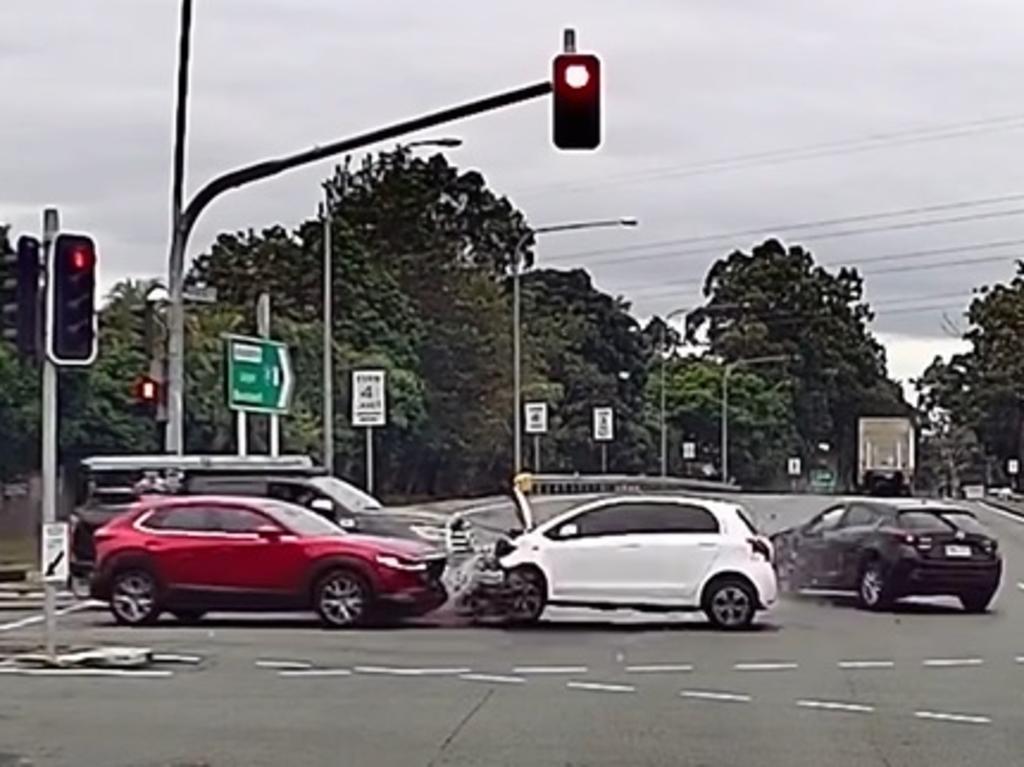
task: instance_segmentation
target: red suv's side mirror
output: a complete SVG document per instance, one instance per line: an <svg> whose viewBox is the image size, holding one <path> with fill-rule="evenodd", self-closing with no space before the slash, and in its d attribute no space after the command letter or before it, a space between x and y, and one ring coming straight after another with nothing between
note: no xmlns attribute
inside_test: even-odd
<svg viewBox="0 0 1024 767"><path fill-rule="evenodd" d="M256 531L257 535L263 540L270 542L275 542L280 540L282 536L282 530L274 525L260 525Z"/></svg>

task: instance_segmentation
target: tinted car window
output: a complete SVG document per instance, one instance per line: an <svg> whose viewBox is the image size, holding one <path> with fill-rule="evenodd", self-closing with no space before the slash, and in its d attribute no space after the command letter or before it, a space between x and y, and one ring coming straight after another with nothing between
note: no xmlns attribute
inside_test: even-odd
<svg viewBox="0 0 1024 767"><path fill-rule="evenodd" d="M569 521L579 526L580 536L651 533L697 533L718 532L719 528L716 518L705 509L693 505L665 503L633 503L614 505L584 513Z"/></svg>
<svg viewBox="0 0 1024 767"><path fill-rule="evenodd" d="M989 535L990 531L972 514L965 511L956 511L942 514L943 518L948 520L964 532L971 533Z"/></svg>
<svg viewBox="0 0 1024 767"><path fill-rule="evenodd" d="M262 527L269 525L276 526L274 522L262 515L247 509L235 508L216 508L212 513L215 521L216 529L224 532L235 533L255 533Z"/></svg>
<svg viewBox="0 0 1024 767"><path fill-rule="evenodd" d="M580 536L592 536L622 534L630 532L631 526L637 524L636 520L631 520L630 508L622 505L615 505L597 509L584 513L572 518L569 522L578 525Z"/></svg>
<svg viewBox="0 0 1024 767"><path fill-rule="evenodd" d="M216 529L213 517L209 509L197 506L185 506L181 507L160 509L149 516L141 526L151 529L173 531L208 532Z"/></svg>
<svg viewBox="0 0 1024 767"><path fill-rule="evenodd" d="M842 522L842 527L861 527L873 525L878 519L878 513L866 505L856 504L850 507Z"/></svg>
<svg viewBox="0 0 1024 767"><path fill-rule="evenodd" d="M920 510L900 512L898 519L899 526L905 529L920 532L948 533L956 529L971 533L989 534L983 525L970 513L960 510Z"/></svg>
<svg viewBox="0 0 1024 767"><path fill-rule="evenodd" d="M343 531L335 525L314 513L308 510L289 503L266 501L261 506L262 510L284 528L304 536L337 536L344 535Z"/></svg>
<svg viewBox="0 0 1024 767"><path fill-rule="evenodd" d="M818 518L808 526L806 532L810 534L816 534L836 527L845 511L845 507L840 506L826 511Z"/></svg>
<svg viewBox="0 0 1024 767"><path fill-rule="evenodd" d="M656 531L660 532L693 533L715 533L719 531L719 525L717 519L705 509L695 505L673 504L660 504L654 507L661 523Z"/></svg>

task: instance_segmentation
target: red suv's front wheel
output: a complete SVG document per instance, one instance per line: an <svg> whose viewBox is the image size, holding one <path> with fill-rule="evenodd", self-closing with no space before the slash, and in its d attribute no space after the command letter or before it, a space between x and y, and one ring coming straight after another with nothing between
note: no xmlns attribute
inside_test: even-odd
<svg viewBox="0 0 1024 767"><path fill-rule="evenodd" d="M110 608L115 619L118 623L126 625L147 625L155 622L160 614L157 583L152 574L143 569L132 569L119 572L113 577L111 585Z"/></svg>
<svg viewBox="0 0 1024 767"><path fill-rule="evenodd" d="M351 570L339 568L329 571L318 581L313 594L314 606L324 624L330 628L342 628L358 625L366 621L372 597L371 590L364 578Z"/></svg>

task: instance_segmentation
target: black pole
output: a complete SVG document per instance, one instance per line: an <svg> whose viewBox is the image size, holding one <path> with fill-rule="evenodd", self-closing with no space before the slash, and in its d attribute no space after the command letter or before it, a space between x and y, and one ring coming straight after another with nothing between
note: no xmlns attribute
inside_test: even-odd
<svg viewBox="0 0 1024 767"><path fill-rule="evenodd" d="M187 123L187 106L189 81L190 37L192 17L192 0L182 0L181 11L177 80L177 96L175 122L174 149L172 176L172 226L177 226L183 204L184 172Z"/></svg>
<svg viewBox="0 0 1024 767"><path fill-rule="evenodd" d="M229 172L207 183L190 201L181 218L181 234L185 241L202 210L221 194L234 188L273 176L292 169L372 144L471 116L547 95L552 91L552 84L546 81L495 95L374 130L357 136L310 149L294 155L264 161Z"/></svg>

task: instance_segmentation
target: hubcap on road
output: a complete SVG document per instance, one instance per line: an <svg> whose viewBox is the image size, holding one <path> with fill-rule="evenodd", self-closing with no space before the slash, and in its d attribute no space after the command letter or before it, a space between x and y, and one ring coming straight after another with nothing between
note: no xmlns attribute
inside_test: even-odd
<svg viewBox="0 0 1024 767"><path fill-rule="evenodd" d="M323 613L334 623L341 625L349 624L357 620L362 614L364 606L364 596L358 583L353 579L347 576L336 576L326 583L322 591L320 602Z"/></svg>
<svg viewBox="0 0 1024 767"><path fill-rule="evenodd" d="M118 580L112 598L114 609L125 619L130 622L137 622L144 619L152 609L154 601L152 581L146 576L140 575L132 575Z"/></svg>
<svg viewBox="0 0 1024 767"><path fill-rule="evenodd" d="M723 625L737 625L745 620L750 608L750 599L746 592L738 586L727 586L717 591L712 600L712 611L716 619Z"/></svg>

